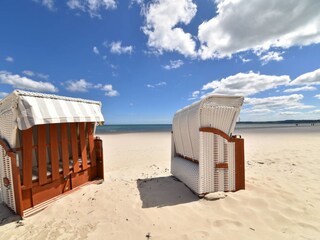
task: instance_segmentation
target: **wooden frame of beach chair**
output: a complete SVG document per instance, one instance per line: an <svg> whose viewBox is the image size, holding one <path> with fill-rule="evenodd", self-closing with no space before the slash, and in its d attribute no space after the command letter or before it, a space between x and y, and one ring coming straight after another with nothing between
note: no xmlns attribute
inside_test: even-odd
<svg viewBox="0 0 320 240"><path fill-rule="evenodd" d="M219 191L236 191L245 188L244 149L244 140L238 136L232 136L233 131L243 103L243 97L225 96L215 95L217 96L209 96L199 101L176 112L173 119L172 146L171 169L172 174L186 184L192 191L201 196L207 193Z"/></svg>
<svg viewBox="0 0 320 240"><path fill-rule="evenodd" d="M29 215L43 208L53 200L70 191L80 186L96 179L103 179L103 159L102 140L94 137L96 121L104 121L100 111L100 103L78 99L65 98L58 96L18 91L16 91L0 102L0 180L2 192L2 197L7 206L20 215L25 216ZM20 103L22 97L29 97L29 104L32 98L33 109L39 100L43 103L44 99L54 104L57 100L65 107L71 102L81 108L86 105L86 113L81 112L81 110L77 108L77 114L72 114L71 109L69 112L75 121L71 121L69 116L65 116L60 123L36 124L31 124L22 130L19 129L19 124L14 125L20 121L20 127L25 124L18 117L20 110L18 105L27 103ZM41 110L38 105L38 119L35 121L43 121L39 117ZM90 112L91 104L95 109ZM47 116L45 121L50 122ZM82 118L80 123L78 117ZM70 122L62 122L67 120ZM87 122L84 120L91 120Z"/></svg>

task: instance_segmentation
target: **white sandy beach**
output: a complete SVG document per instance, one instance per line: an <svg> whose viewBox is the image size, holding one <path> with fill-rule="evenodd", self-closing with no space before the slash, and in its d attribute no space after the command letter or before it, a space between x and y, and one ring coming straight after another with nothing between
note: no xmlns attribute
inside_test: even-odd
<svg viewBox="0 0 320 240"><path fill-rule="evenodd" d="M238 132L245 140L246 174L246 189L233 193L228 193L226 198L215 201L208 201L197 197L183 184L170 176L171 133L136 133L103 135L105 167L105 180L102 184L85 186L55 202L43 211L25 219L19 224L15 222L0 225L0 239L145 239L230 239L320 239L320 126L304 127L241 130Z"/></svg>

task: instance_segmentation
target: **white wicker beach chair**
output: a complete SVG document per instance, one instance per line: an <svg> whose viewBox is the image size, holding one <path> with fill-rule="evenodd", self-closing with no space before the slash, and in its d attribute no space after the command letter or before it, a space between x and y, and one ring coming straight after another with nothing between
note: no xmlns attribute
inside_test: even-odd
<svg viewBox="0 0 320 240"><path fill-rule="evenodd" d="M209 96L199 101L176 112L173 119L171 170L172 174L183 182L193 191L199 195L219 191L236 191L240 189L244 189L244 144L243 139L232 135L243 101L243 97L214 95L216 96Z"/></svg>
<svg viewBox="0 0 320 240"><path fill-rule="evenodd" d="M94 139L96 123L104 121L101 111L101 103L94 101L17 90L0 101L0 184L2 201L21 216L26 215L26 211L47 202L64 193L98 177L103 179L103 167L102 144L100 139Z"/></svg>

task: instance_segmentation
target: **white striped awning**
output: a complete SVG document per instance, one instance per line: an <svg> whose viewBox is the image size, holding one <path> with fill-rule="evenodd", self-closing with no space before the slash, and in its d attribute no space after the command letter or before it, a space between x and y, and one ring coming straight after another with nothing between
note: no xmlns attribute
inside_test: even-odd
<svg viewBox="0 0 320 240"><path fill-rule="evenodd" d="M55 95L38 93L29 92L18 90L14 92L17 96L17 125L20 130L25 130L35 125L55 123L76 122L103 122L104 120L101 110L101 102L74 98L64 97Z"/></svg>

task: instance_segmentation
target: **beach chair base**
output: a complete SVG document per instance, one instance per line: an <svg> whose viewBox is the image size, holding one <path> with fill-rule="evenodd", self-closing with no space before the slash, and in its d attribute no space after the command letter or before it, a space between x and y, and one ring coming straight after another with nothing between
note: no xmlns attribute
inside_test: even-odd
<svg viewBox="0 0 320 240"><path fill-rule="evenodd" d="M197 196L202 197L209 193L222 191L225 192L234 192L245 188L244 146L244 140L238 136L234 136L230 137L219 130L214 128L199 128L200 146L200 155L198 159L194 159L177 153L174 141L172 141L171 173L193 191Z"/></svg>

